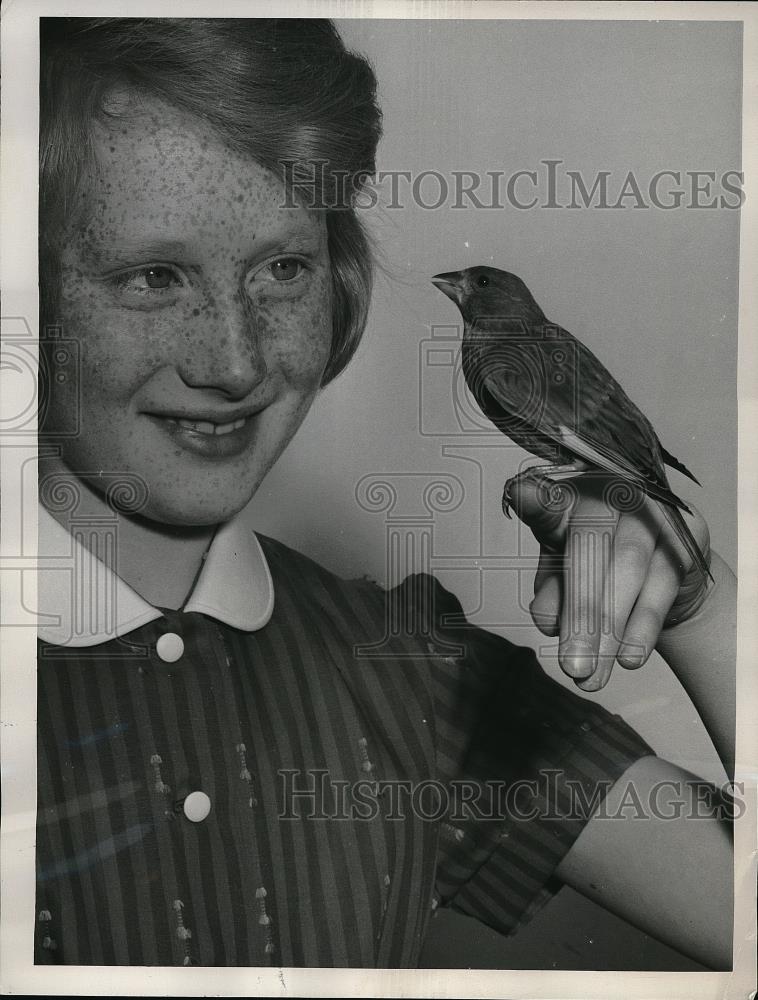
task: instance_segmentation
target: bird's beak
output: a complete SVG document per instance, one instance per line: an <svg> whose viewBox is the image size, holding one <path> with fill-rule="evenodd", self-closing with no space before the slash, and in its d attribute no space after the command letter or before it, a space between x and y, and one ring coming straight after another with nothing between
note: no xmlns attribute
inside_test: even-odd
<svg viewBox="0 0 758 1000"><path fill-rule="evenodd" d="M451 299L458 304L461 296L460 279L460 272L449 272L436 275L431 279L432 283Z"/></svg>

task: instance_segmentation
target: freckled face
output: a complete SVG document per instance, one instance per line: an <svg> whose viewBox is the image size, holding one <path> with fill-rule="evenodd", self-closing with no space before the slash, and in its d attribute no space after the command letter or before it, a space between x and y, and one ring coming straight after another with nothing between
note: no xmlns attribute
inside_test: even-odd
<svg viewBox="0 0 758 1000"><path fill-rule="evenodd" d="M79 436L63 444L62 462L73 473L126 472L143 477L150 494L144 516L173 525L209 525L225 520L245 506L302 421L316 393L328 359L331 336L331 288L325 219L302 208L282 208L282 186L276 177L255 162L232 153L196 121L155 100L127 120L95 132L98 168L84 186L80 225L68 231L62 261L62 299L60 316L65 337L79 340L80 364ZM69 398L52 396L47 430L70 425Z"/></svg>

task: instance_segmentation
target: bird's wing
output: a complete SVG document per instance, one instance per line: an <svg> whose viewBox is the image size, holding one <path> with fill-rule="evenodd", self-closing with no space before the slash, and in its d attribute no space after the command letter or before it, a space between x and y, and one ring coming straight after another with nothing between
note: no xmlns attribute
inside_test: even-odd
<svg viewBox="0 0 758 1000"><path fill-rule="evenodd" d="M691 512L688 506L668 488L646 477L626 461L624 456L609 450L564 426L559 426L557 436L561 444L566 450L612 474L637 486L653 498L671 506Z"/></svg>
<svg viewBox="0 0 758 1000"><path fill-rule="evenodd" d="M573 420L563 421L579 434L609 456L614 456L649 481L668 489L659 440L652 425L602 363L585 345L571 337L573 343L569 359L572 368L571 379L575 387L572 413ZM553 397L559 413L552 414L554 420L564 409L561 400L555 392L551 392L546 403L548 411L553 410Z"/></svg>
<svg viewBox="0 0 758 1000"><path fill-rule="evenodd" d="M649 480L667 489L669 485L665 474L664 463L676 469L700 486L699 481L687 467L663 448L650 422L627 395L624 390L591 351L572 337L575 347L575 379L582 390L577 394L582 403L581 426L583 435L602 448L604 444L609 451L622 457Z"/></svg>
<svg viewBox="0 0 758 1000"><path fill-rule="evenodd" d="M696 540L681 513L681 509L692 515L689 507L668 489L643 480L635 470L630 470L624 464L619 464L616 456L605 454L593 448L567 428L561 428L565 447L582 457L599 465L607 471L613 472L625 480L636 483L646 494L659 501L659 507L672 528L703 575L713 579L709 566Z"/></svg>
<svg viewBox="0 0 758 1000"><path fill-rule="evenodd" d="M543 373L535 380L494 361L480 367L478 398L488 396L502 413L504 428L513 414L525 414L536 406L531 422L535 432L553 442L561 449L629 482L663 503L689 511L687 505L671 491L665 477L657 438L650 424L593 354L566 332L561 330L562 339L548 344L538 341L521 347L522 354L518 367L523 371L530 367ZM554 355L555 345L563 345L563 354L559 372L555 368ZM499 421L491 404L484 410L495 423ZM561 375L560 381L555 381L554 374Z"/></svg>
<svg viewBox="0 0 758 1000"><path fill-rule="evenodd" d="M697 478L683 463L661 446L661 452L664 462L671 467L676 469L681 473L697 484L699 486L703 486Z"/></svg>

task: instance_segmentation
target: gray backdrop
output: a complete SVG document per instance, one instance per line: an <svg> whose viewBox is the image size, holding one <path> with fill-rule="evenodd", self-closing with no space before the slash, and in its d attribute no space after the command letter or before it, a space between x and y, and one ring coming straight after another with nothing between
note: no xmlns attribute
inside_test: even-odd
<svg viewBox="0 0 758 1000"><path fill-rule="evenodd" d="M711 526L713 547L736 566L736 380L739 213L726 207L696 208L687 171L715 171L716 183L696 197L702 204L723 196L736 203L720 182L726 172L740 169L741 25L723 22L367 21L338 21L347 43L369 55L377 71L386 126L377 166L384 171L439 172L451 187L444 200L440 181L430 176L416 192L429 208L414 203L411 183L397 180L399 208L390 207L386 182L378 206L365 212L382 259L365 340L351 367L318 400L310 417L251 505L251 522L342 574L394 582L407 570L429 569L459 595L472 620L537 648L548 672L563 681L553 646L530 625L527 611L536 546L498 511L502 484L528 456L503 438L488 433L455 378L457 310L428 281L434 273L486 262L516 272L525 280L545 312L591 347L652 421L666 447L696 472L702 491L673 471L672 488L698 505ZM654 659L638 674L616 669L607 688L594 697L626 718L664 756L716 782L724 775L701 723L660 660ZM453 171L502 172L506 178L519 170L537 171L540 206L520 211L501 193L505 208L454 207ZM558 160L556 202L571 202L567 171L579 171L589 189L598 171L608 171L608 203L615 203L631 170L649 207L635 209L632 195L617 209L547 207L547 160ZM611 948L605 956L587 946L578 960L563 949L566 962L655 965L647 941L621 951L613 926L600 920ZM648 182L661 170L679 171L686 195L680 208L665 211L650 204ZM390 532L403 539L398 559L388 565L387 540ZM382 510L380 491L396 490L396 503ZM514 192L525 203L534 193L522 180ZM441 483L435 500L422 495L433 482ZM508 964L493 943L493 964ZM491 189L483 186L478 198L492 202ZM673 179L659 189L664 196L675 186Z"/></svg>

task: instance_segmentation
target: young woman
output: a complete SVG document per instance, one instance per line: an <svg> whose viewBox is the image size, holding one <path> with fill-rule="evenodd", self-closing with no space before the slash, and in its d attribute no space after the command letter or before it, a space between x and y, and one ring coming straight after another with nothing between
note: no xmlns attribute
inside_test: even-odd
<svg viewBox="0 0 758 1000"><path fill-rule="evenodd" d="M414 576L388 595L367 581L344 581L279 542L247 531L239 516L302 421L317 393L347 365L363 332L371 285L370 248L351 200L372 170L380 126L373 73L325 21L58 19L42 21L41 298L43 323L79 346L77 378L67 376L55 336L45 337L47 405L40 458L40 553L71 555L73 571L42 573L39 690L37 961L75 964L409 966L416 964L433 907L449 904L509 934L548 897L556 876L713 968L730 964L731 843L716 800L698 824L684 815L697 804L689 775L659 758L622 720L547 678L529 651L464 623L457 600L429 576ZM646 506L617 516L613 564L617 621L591 666L564 655L564 668L591 690L603 686L622 641L663 652L702 715L728 769L732 760L733 575L711 552L712 585L684 561ZM582 482L572 510L548 520L528 477L512 486L514 508L553 553L584 531L599 501ZM616 808L630 785L648 803L666 781L684 804L679 818L603 822L600 805ZM563 606L545 573L538 575L534 615L550 633L574 603L590 618L597 594L568 586ZM700 518L694 524L706 549L708 531Z"/></svg>

